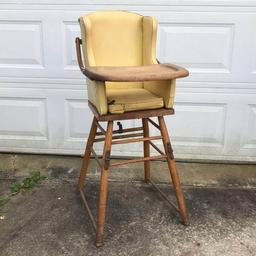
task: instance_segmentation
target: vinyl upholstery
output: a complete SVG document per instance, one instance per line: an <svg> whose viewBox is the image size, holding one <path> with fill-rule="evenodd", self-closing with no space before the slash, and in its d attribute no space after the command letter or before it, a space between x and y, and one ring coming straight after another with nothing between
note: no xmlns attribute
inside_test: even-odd
<svg viewBox="0 0 256 256"><path fill-rule="evenodd" d="M124 11L98 11L82 17L79 20L81 29L83 54L85 65L90 66L139 66L144 65L157 64L156 55L156 44L157 22L155 18ZM164 106L166 108L172 108L175 94L175 79L160 81L134 82L107 82L93 81L88 79L88 95L89 99L96 107L100 114L115 113L122 113L126 111L160 108Z"/></svg>

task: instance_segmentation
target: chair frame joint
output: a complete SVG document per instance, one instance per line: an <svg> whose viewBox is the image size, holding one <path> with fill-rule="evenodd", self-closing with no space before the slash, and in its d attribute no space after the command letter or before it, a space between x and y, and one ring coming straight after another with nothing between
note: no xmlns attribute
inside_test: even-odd
<svg viewBox="0 0 256 256"><path fill-rule="evenodd" d="M107 150L104 157L104 169L107 170L109 169L110 165L110 150Z"/></svg>
<svg viewBox="0 0 256 256"><path fill-rule="evenodd" d="M174 156L172 147L170 142L167 142L166 145L167 153L167 157L168 155L169 159L174 160Z"/></svg>

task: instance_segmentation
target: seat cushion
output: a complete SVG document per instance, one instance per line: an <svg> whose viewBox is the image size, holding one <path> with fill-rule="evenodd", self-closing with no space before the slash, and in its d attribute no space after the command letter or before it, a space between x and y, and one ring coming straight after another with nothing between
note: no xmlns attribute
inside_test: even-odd
<svg viewBox="0 0 256 256"><path fill-rule="evenodd" d="M140 110L153 109L161 108L164 106L163 99L163 98L158 96L143 88L133 88L129 89L107 89L107 93L108 107L109 112L114 114L127 112L130 111Z"/></svg>

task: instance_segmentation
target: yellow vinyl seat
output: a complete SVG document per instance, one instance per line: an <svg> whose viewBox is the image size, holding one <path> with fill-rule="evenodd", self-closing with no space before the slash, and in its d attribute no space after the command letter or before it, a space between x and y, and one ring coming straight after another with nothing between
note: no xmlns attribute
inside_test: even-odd
<svg viewBox="0 0 256 256"><path fill-rule="evenodd" d="M127 89L107 89L107 94L108 106L109 112L113 114L122 113L130 111L150 109L154 109L161 108L164 106L163 98L158 96L143 88L129 88Z"/></svg>

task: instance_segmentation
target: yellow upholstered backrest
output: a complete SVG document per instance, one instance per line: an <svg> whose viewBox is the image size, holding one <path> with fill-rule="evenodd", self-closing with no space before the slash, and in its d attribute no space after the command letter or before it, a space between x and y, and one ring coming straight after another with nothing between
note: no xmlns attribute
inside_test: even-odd
<svg viewBox="0 0 256 256"><path fill-rule="evenodd" d="M144 64L144 59L147 54L152 52L152 42L155 38L152 39L152 17L144 17L138 14L124 11L98 11L100 12L95 12L80 18L80 22L83 46L83 52L86 65L93 66L138 66ZM122 88L143 87L143 82L135 82L119 83L107 82L106 88ZM151 57L147 55L146 59L150 59ZM148 65L149 60L147 60Z"/></svg>
<svg viewBox="0 0 256 256"><path fill-rule="evenodd" d="M90 46L93 53L93 60L89 60L89 65L104 66L127 66L142 65L142 16L137 14L121 11L102 11L90 14L84 17L85 27L88 23L88 30L86 34L90 38L91 42Z"/></svg>

